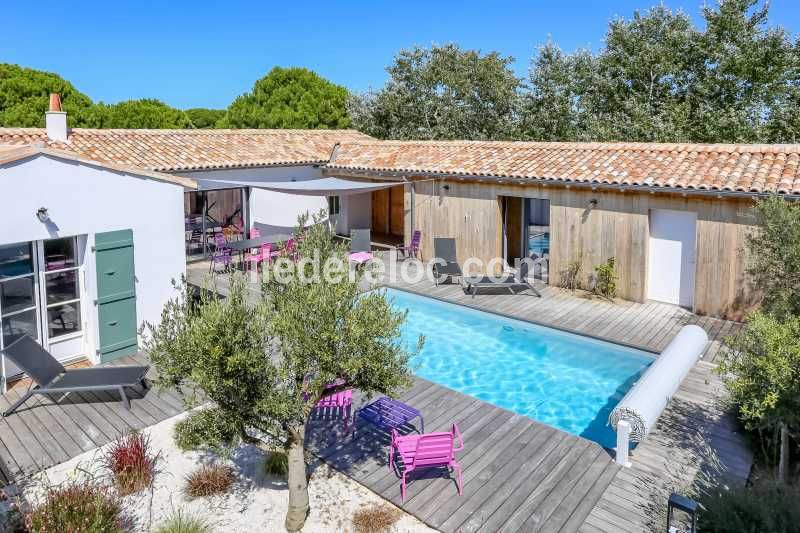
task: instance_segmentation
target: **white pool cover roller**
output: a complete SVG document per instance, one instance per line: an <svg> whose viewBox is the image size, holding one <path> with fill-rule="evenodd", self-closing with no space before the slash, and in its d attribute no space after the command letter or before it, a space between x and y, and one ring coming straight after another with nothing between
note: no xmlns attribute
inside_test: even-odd
<svg viewBox="0 0 800 533"><path fill-rule="evenodd" d="M609 424L618 432L618 422L625 420L630 426L630 440L634 442L642 442L687 374L699 359L708 342L707 334L700 326L688 325L682 328L656 360L650 366L609 415Z"/></svg>

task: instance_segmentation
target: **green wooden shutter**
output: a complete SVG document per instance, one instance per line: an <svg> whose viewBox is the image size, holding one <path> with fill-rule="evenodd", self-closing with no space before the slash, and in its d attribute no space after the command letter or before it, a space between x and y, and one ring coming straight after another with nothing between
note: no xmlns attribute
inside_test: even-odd
<svg viewBox="0 0 800 533"><path fill-rule="evenodd" d="M138 349L133 236L131 229L95 234L95 242L97 281L97 307L100 345L99 350L101 363L136 353Z"/></svg>

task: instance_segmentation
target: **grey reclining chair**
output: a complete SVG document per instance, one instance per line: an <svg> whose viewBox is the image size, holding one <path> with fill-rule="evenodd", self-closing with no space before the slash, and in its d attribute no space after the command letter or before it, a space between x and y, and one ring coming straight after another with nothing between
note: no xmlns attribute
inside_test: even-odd
<svg viewBox="0 0 800 533"><path fill-rule="evenodd" d="M145 376L150 367L146 366L100 366L68 371L47 351L32 338L27 335L22 335L2 350L3 354L27 374L36 386L29 389L22 397L3 413L4 417L10 415L34 394L51 395L85 391L118 391L121 397L121 401L126 408L130 410L130 402L125 392L125 388L140 386L146 389L148 385Z"/></svg>
<svg viewBox="0 0 800 533"><path fill-rule="evenodd" d="M463 274L457 258L456 245L456 240L453 238L434 238L434 251L433 274L435 283L438 287L439 282L446 277L455 278L462 278Z"/></svg>

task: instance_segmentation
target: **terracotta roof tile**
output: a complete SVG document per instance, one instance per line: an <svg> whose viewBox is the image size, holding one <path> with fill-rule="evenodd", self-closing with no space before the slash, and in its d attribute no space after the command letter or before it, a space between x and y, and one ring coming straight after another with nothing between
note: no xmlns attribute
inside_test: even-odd
<svg viewBox="0 0 800 533"><path fill-rule="evenodd" d="M622 185L641 185L656 187L733 192L800 194L800 144L777 145L655 143L600 143L461 141L346 141L342 142L334 161L326 166L330 169L372 172L393 172L412 175L416 173L449 176L473 176Z"/></svg>
<svg viewBox="0 0 800 533"><path fill-rule="evenodd" d="M169 130L71 129L66 143L49 141L43 128L0 128L0 144L23 145L42 143L49 148L74 152L80 156L103 162L135 166L143 169L159 171L179 171L270 166L290 164L321 164L328 161L332 148L337 142L372 139L354 130Z"/></svg>

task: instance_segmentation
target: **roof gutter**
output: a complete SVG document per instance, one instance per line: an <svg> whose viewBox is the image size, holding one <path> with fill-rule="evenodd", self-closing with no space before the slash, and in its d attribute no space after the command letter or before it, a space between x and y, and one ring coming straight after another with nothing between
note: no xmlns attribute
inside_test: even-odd
<svg viewBox="0 0 800 533"><path fill-rule="evenodd" d="M639 185L621 185L605 183L569 181L558 179L524 178L500 177L496 176L456 175L448 173L426 172L376 171L323 167L326 173L335 173L367 177L378 179L401 178L405 180L412 181L414 177L432 178L453 181L488 181L500 184L517 185L534 185L547 186L552 185L558 187L571 188L612 190L622 192L628 191L678 194L684 196L700 196L722 198L747 198L752 199L763 198L776 195L791 201L800 201L800 194L785 194L766 192L740 191L721 190Z"/></svg>

